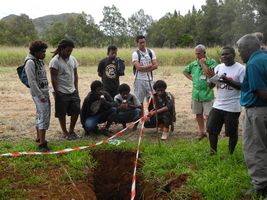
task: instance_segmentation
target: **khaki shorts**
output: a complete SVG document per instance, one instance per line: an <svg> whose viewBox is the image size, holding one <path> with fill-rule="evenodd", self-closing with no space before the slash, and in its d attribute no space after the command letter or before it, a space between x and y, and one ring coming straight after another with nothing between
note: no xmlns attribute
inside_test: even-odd
<svg viewBox="0 0 267 200"><path fill-rule="evenodd" d="M211 109L213 105L213 101L201 102L196 101L192 100L191 105L192 113L195 114L203 114L207 116L208 116Z"/></svg>

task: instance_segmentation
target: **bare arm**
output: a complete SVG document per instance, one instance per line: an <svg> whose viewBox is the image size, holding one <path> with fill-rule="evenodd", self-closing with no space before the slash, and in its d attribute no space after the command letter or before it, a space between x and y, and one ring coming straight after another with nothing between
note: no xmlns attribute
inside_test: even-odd
<svg viewBox="0 0 267 200"><path fill-rule="evenodd" d="M77 68L74 68L74 85L77 91L78 91L78 77Z"/></svg>
<svg viewBox="0 0 267 200"><path fill-rule="evenodd" d="M156 110L151 111L148 113L148 117L150 117L156 114L156 113L160 113L168 111L168 107L166 106L165 106L161 108L156 111Z"/></svg>
<svg viewBox="0 0 267 200"><path fill-rule="evenodd" d="M50 72L52 85L53 88L55 93L56 93L58 92L57 88L58 90L58 85L57 80L58 70L54 69L55 68L50 68Z"/></svg>
<svg viewBox="0 0 267 200"><path fill-rule="evenodd" d="M147 65L143 66L144 65L141 65L139 61L135 61L134 64L137 71L146 72L150 72L158 68L158 64L156 59L153 59L155 60L151 60L153 61Z"/></svg>
<svg viewBox="0 0 267 200"><path fill-rule="evenodd" d="M192 77L189 73L185 72L183 72L184 76L190 80L192 81Z"/></svg>
<svg viewBox="0 0 267 200"><path fill-rule="evenodd" d="M199 61L199 63L201 67L204 72L208 77L208 78L212 78L210 77L214 76L214 74L213 70L209 69L208 68L205 62L206 60L206 58L201 58Z"/></svg>
<svg viewBox="0 0 267 200"><path fill-rule="evenodd" d="M220 79L220 81L225 83L229 85L237 90L241 90L241 87L242 83L232 80L228 79L226 76L222 76Z"/></svg>

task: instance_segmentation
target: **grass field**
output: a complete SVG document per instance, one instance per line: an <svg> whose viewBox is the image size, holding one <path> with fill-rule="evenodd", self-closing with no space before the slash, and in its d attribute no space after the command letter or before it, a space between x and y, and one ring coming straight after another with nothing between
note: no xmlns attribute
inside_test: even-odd
<svg viewBox="0 0 267 200"><path fill-rule="evenodd" d="M184 66L190 62L195 59L194 50L190 48L164 49L158 48L152 49L155 50L157 58L161 66ZM106 56L108 50L101 48L74 48L73 54L77 59L81 66L96 66L102 58ZM27 47L0 47L0 66L16 66L22 63L22 62L29 51ZM135 50L135 48L118 48L118 56L125 60L127 65L131 65L131 58L132 54ZM217 48L207 48L207 55L217 60L218 62L219 58L220 48L216 47ZM47 50L45 62L48 63L52 56L52 52L56 49L48 48Z"/></svg>
<svg viewBox="0 0 267 200"><path fill-rule="evenodd" d="M154 186L154 192L162 195L156 199L203 199L214 200L257 199L254 195L245 195L245 191L250 188L250 182L244 162L241 147L241 135L234 156L229 156L227 152L228 139L222 135L219 142L218 154L212 157L208 156L209 148L207 139L200 142L196 141L197 125L190 109L191 95L191 83L181 73L182 67L161 66L155 73L155 78L165 80L168 84L168 90L174 94L176 102L177 120L175 127L175 133L165 142L158 142L158 135L155 129L144 129L144 141L141 147L140 167L138 172L143 178ZM94 199L88 196L88 179L91 169L97 168L97 162L92 158L91 149L62 155L46 156L28 156L12 158L0 158L0 199ZM0 91L1 95L0 102L0 153L19 151L35 151L36 145L33 141L35 137L35 130L34 126L35 110L31 97L27 88L20 83L17 77L15 67L4 67L0 66ZM54 117L54 102L51 94L52 108L51 124L46 136L53 151L57 150L91 144L102 139L102 136L83 138L78 141L64 141L61 137L59 123ZM79 90L82 101L88 92L90 83L97 78L96 66L87 67L82 66L78 68L79 78ZM127 141L119 146L105 144L94 149L114 151L119 150L135 151L138 137L137 133L128 131L119 138ZM134 81L131 67L127 67L126 76L121 78L121 83L126 82L132 87ZM186 174L186 181L178 187L169 183L182 174ZM79 121L75 129L78 134L83 135L83 131ZM111 128L114 132L120 130L120 126L114 124ZM105 170L111 170L108 163ZM131 174L133 169L129 169ZM242 127L240 125L240 134Z"/></svg>

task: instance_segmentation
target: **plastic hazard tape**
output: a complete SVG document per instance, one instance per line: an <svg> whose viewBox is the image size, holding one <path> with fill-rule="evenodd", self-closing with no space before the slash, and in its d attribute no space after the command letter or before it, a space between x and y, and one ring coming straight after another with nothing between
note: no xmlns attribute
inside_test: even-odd
<svg viewBox="0 0 267 200"><path fill-rule="evenodd" d="M16 152L0 154L0 157L16 157L26 155L47 155L60 154L69 152L73 151L77 151L93 147L100 145L104 143L106 143L110 140L118 136L128 129L130 129L132 126L140 121L142 121L147 117L145 116L142 117L136 121L130 124L125 128L118 132L112 136L106 139L91 145L79 147L72 148L68 148L56 151L50 152Z"/></svg>
<svg viewBox="0 0 267 200"><path fill-rule="evenodd" d="M143 116L141 121L142 121L140 132L138 143L136 155L136 158L134 164L134 170L132 179L131 192L131 200L135 200L134 199L136 195L136 174L138 161L140 149L142 138L143 134L144 124L147 118L147 115L145 115ZM147 111L149 106L149 105L152 99L153 106L155 104L154 99L152 95L151 95L148 101L147 106Z"/></svg>
<svg viewBox="0 0 267 200"><path fill-rule="evenodd" d="M143 134L144 125L144 121L143 121L141 126L139 138L137 150L136 155L134 170L132 179L131 194L131 200L134 200L136 193L136 176L137 166L139 155L141 142Z"/></svg>

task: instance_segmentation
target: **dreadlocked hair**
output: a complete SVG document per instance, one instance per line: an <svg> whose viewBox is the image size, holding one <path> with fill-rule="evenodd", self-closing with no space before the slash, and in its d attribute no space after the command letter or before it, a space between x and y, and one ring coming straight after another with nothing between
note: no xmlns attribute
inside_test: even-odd
<svg viewBox="0 0 267 200"><path fill-rule="evenodd" d="M75 46L73 41L69 39L62 39L58 44L57 48L53 53L52 51L53 55L52 57L53 57L58 54L61 50L67 47L71 47L74 48Z"/></svg>

